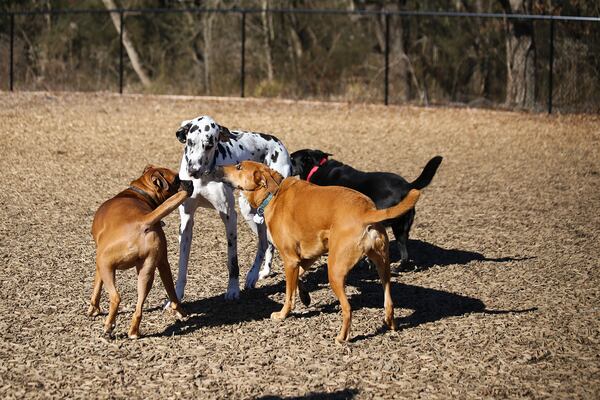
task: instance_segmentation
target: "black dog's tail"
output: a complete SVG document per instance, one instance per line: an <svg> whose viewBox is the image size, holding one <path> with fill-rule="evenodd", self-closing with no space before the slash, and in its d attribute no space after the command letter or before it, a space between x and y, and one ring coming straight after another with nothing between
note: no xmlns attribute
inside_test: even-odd
<svg viewBox="0 0 600 400"><path fill-rule="evenodd" d="M435 156L427 163L419 177L412 182L411 185L412 188L420 190L424 188L429 185L443 159L441 156Z"/></svg>

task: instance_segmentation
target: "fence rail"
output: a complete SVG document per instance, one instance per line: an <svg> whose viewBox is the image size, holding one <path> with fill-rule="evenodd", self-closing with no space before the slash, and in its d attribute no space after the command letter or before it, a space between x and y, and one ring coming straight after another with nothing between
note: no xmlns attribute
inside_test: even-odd
<svg viewBox="0 0 600 400"><path fill-rule="evenodd" d="M246 53L246 15L263 13L284 14L333 15L352 15L384 17L385 25L384 72L384 104L389 105L389 64L390 42L390 17L395 16L409 18L413 17L448 18L482 18L539 21L548 21L550 26L548 38L549 47L548 68L548 87L547 112L552 114L553 100L553 77L555 21L600 23L600 17L582 16L566 16L490 13L427 11L344 10L324 9L269 9L243 8L218 9L206 8L141 8L133 9L120 8L116 9L67 9L33 10L6 12L0 12L0 16L8 16L10 21L9 68L9 85L10 91L14 91L14 56L15 16L52 15L91 14L119 14L119 22L120 26L119 37L120 44L119 53L119 93L123 94L124 80L124 54L123 33L125 25L125 15L130 14L171 14L188 13L199 14L206 13L237 14L241 16L240 35L241 52L240 57L240 96L245 97Z"/></svg>

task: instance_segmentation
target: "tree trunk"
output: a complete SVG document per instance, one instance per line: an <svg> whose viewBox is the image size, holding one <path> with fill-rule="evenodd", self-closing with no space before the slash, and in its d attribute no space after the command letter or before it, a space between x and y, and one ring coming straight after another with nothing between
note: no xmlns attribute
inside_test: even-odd
<svg viewBox="0 0 600 400"><path fill-rule="evenodd" d="M123 40L123 44L131 63L133 69L144 87L148 87L151 83L146 73L143 69L137 52L127 33L127 30L124 29L122 36ZM120 33L121 28L119 15L116 13L110 13L112 21L118 33ZM112 0L102 0L106 9L117 9L116 3Z"/></svg>
<svg viewBox="0 0 600 400"><path fill-rule="evenodd" d="M535 78L535 65L536 51L534 39L534 29L532 20L507 20L506 21L506 53L507 70L506 99L505 101L507 105L532 109L535 104L536 81ZM506 14L517 13L530 14L532 10L532 0L500 0Z"/></svg>
<svg viewBox="0 0 600 400"><path fill-rule="evenodd" d="M204 86L207 94L211 94L211 74L212 52L212 25L214 14L209 13L205 13L203 16L203 28L204 50Z"/></svg>
<svg viewBox="0 0 600 400"><path fill-rule="evenodd" d="M274 78L273 66L272 57L272 23L271 19L272 17L270 13L267 13L267 9L269 8L269 0L262 0L261 4L262 14L261 12L262 21L263 41L263 45L265 57L265 61L267 74L267 78L268 82L272 82Z"/></svg>

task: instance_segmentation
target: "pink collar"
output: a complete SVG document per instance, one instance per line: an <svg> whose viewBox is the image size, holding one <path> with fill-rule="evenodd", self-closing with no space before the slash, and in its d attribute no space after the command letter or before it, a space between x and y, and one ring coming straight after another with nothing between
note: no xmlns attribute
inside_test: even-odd
<svg viewBox="0 0 600 400"><path fill-rule="evenodd" d="M328 160L327 156L326 156L322 158L318 165L313 166L306 179L307 182L310 182L310 179L312 176L318 169L321 166L326 162L328 161Z"/></svg>

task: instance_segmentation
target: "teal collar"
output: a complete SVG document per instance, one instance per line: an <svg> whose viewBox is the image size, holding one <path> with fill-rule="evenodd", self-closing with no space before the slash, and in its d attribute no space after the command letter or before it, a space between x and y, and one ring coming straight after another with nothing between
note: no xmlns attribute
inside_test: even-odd
<svg viewBox="0 0 600 400"><path fill-rule="evenodd" d="M259 206L257 209L257 214L261 216L262 218L264 215L264 210L268 205L272 199L274 194L270 193L269 194L263 201Z"/></svg>

